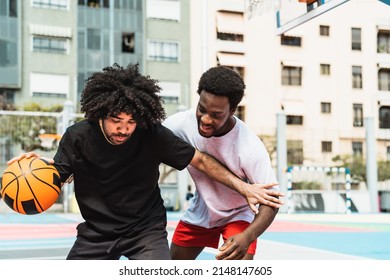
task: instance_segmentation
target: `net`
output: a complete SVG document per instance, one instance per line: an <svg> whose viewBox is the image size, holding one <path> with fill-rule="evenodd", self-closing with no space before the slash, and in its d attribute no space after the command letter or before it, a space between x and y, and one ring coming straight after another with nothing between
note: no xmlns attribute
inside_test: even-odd
<svg viewBox="0 0 390 280"><path fill-rule="evenodd" d="M246 14L247 14L249 19L250 19L256 16L259 16L272 11L275 12L279 10L281 5L281 0L247 0L246 3Z"/></svg>

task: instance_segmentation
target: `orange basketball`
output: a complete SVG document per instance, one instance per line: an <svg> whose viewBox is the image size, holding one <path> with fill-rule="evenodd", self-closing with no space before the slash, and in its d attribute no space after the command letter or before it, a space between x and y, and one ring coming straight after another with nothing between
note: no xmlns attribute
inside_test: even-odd
<svg viewBox="0 0 390 280"><path fill-rule="evenodd" d="M55 167L48 162L40 158L33 157L31 158L24 158L19 161L14 162L4 171L2 181L1 195L4 201L10 208L19 213L24 214L37 214L45 211L51 207L57 200L61 190L61 186L59 174Z"/></svg>

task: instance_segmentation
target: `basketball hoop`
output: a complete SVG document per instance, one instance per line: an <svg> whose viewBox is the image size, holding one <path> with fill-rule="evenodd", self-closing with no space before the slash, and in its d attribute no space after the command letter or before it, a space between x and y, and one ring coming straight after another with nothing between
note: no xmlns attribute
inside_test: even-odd
<svg viewBox="0 0 390 280"><path fill-rule="evenodd" d="M311 4L317 1L318 0L298 0L298 2L309 4Z"/></svg>
<svg viewBox="0 0 390 280"><path fill-rule="evenodd" d="M44 149L51 150L53 147L55 142L60 140L61 138L61 136L57 134L41 134L37 137L40 139L41 143L41 147Z"/></svg>
<svg viewBox="0 0 390 280"><path fill-rule="evenodd" d="M255 16L259 16L267 13L271 11L275 12L279 10L281 4L281 0L247 0L246 3L247 6L246 11L247 14L249 19L250 19Z"/></svg>

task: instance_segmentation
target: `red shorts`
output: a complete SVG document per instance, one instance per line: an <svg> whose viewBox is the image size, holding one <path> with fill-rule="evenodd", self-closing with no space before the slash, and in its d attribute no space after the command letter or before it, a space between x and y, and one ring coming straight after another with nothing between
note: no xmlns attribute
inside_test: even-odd
<svg viewBox="0 0 390 280"><path fill-rule="evenodd" d="M220 227L210 228L206 228L193 225L180 221L177 226L172 238L173 243L179 246L186 247L207 247L218 248L221 234L224 241L225 241L231 236L242 232L251 224L244 221L236 221L232 222ZM254 255L256 251L257 240L251 243L248 249L247 253Z"/></svg>

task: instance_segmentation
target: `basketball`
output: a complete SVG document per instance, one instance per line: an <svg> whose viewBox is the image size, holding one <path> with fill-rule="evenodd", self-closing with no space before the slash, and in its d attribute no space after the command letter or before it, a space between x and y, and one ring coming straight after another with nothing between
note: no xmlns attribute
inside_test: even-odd
<svg viewBox="0 0 390 280"><path fill-rule="evenodd" d="M19 161L14 162L4 171L2 179L2 186L0 194L4 201L10 208L19 213L28 215L41 213L47 210L55 203L59 196L61 190L61 186L59 174L55 167L45 160L35 157L23 158Z"/></svg>

